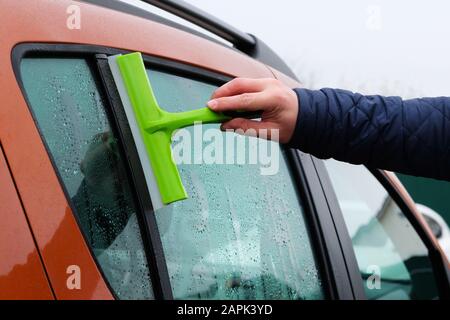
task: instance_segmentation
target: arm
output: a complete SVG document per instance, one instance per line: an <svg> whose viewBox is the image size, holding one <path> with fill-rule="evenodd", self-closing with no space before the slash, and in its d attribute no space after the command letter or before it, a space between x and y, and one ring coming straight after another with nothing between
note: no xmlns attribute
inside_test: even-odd
<svg viewBox="0 0 450 320"><path fill-rule="evenodd" d="M292 90L278 81L271 79L236 79L217 89L208 105L215 111L240 110L263 110L261 122L237 118L223 124L222 129L255 129L258 133L260 129L279 130L279 141L320 158L331 158L356 164L362 164L372 167L445 180L450 180L450 98L430 98L403 100L399 97L366 96L339 89L328 89L316 90L298 89Z"/></svg>
<svg viewBox="0 0 450 320"><path fill-rule="evenodd" d="M367 96L343 90L324 89L315 91L304 89L295 89L301 108L301 115L298 119L290 145L321 158L334 158L342 161L409 174L447 180L450 180L450 98L428 98L405 100L398 97Z"/></svg>

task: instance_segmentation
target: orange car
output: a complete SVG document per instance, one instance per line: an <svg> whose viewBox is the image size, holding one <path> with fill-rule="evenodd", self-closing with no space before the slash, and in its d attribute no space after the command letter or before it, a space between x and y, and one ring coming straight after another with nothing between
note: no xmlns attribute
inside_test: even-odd
<svg viewBox="0 0 450 320"><path fill-rule="evenodd" d="M142 167L124 110L107 63L108 55L138 51L142 53L158 101L172 112L203 107L215 88L234 77L276 78L293 87L300 85L284 62L257 38L237 30L181 1L144 1L198 25L195 30L152 13L150 4L109 0L71 1L37 0L33 1L2 0L0 11L0 90L2 101L0 110L0 299L432 299L449 297L449 265L410 197L393 174L329 160L323 161L297 151L281 148L281 160L277 175L263 176L255 165L180 165L180 171L191 198L154 211Z"/></svg>

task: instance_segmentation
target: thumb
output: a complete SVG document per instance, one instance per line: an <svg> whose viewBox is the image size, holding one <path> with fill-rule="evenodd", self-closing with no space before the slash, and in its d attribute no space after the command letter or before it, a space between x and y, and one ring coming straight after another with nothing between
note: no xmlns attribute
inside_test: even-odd
<svg viewBox="0 0 450 320"><path fill-rule="evenodd" d="M264 121L251 120L242 118L235 118L231 120L222 124L221 126L221 130L226 131L234 131L239 134L250 136L258 137L266 139L278 141L279 139L279 127L276 123Z"/></svg>

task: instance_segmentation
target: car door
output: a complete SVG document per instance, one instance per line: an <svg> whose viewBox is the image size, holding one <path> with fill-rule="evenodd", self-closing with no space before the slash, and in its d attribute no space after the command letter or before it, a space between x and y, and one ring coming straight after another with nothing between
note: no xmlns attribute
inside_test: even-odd
<svg viewBox="0 0 450 320"><path fill-rule="evenodd" d="M30 229L18 194L9 170L7 161L0 143L0 212L2 217L0 237L0 299L4 300L15 299L53 299L54 297L37 248L34 242L33 236Z"/></svg>

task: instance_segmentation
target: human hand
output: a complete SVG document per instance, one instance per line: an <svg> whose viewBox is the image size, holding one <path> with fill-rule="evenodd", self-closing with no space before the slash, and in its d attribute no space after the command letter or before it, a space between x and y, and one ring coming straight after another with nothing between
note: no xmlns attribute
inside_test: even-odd
<svg viewBox="0 0 450 320"><path fill-rule="evenodd" d="M237 111L262 111L262 116L261 121L236 118L222 124L221 129L226 130L230 129L235 130L240 129L245 132L249 129L253 129L259 137L262 129L267 129L267 139L274 138L270 131L274 130L278 130L279 134L279 142L284 143L289 142L293 134L295 127L299 110L299 105L296 93L292 89L275 79L258 79L236 78L217 89L207 104L210 109L216 112Z"/></svg>

